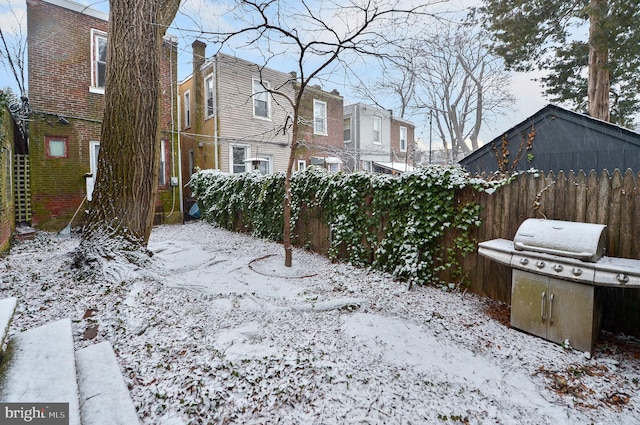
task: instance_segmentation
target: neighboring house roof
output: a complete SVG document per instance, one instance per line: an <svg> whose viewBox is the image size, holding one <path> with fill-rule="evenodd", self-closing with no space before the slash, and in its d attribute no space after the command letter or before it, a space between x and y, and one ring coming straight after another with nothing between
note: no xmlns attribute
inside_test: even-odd
<svg viewBox="0 0 640 425"><path fill-rule="evenodd" d="M90 6L84 5L73 1L65 0L43 0L44 2L58 6L80 13L100 19L106 21L108 20L109 15L107 14L91 8Z"/></svg>
<svg viewBox="0 0 640 425"><path fill-rule="evenodd" d="M636 171L640 169L640 133L554 105L549 104L530 117L519 123L461 160L460 164L470 172L491 172L500 171L507 172L533 168L543 171L589 171L593 169L599 172L605 169L612 171L617 168L623 171L629 168Z"/></svg>

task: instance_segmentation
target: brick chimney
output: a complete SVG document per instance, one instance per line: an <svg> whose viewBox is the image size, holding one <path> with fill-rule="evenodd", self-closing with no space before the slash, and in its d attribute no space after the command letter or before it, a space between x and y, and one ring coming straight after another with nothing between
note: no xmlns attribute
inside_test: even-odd
<svg viewBox="0 0 640 425"><path fill-rule="evenodd" d="M192 85L194 106L194 110L192 114L192 124L194 133L201 134L203 125L204 109L204 85L201 66L205 63L205 57L206 43L196 40L192 43L193 71L193 81Z"/></svg>

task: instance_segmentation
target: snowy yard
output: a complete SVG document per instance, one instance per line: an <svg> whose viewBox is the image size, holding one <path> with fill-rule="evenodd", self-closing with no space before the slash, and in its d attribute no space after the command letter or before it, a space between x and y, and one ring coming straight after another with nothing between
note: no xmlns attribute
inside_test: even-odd
<svg viewBox="0 0 640 425"><path fill-rule="evenodd" d="M112 342L142 422L151 425L215 424L453 424L640 424L640 344L634 339L603 335L591 357L509 328L507 307L469 294L447 292L430 286L411 289L385 275L331 262L324 258L301 250L294 251L294 267L285 269L281 245L218 229L202 222L182 225L155 227L149 247L155 254L147 268L132 271L119 264L113 271L126 279L117 285L75 280L69 266L78 238L60 239L51 234L38 234L35 240L20 242L0 261L0 298L17 296L20 302L13 326L14 332L65 317L72 318L77 349L106 339Z"/></svg>

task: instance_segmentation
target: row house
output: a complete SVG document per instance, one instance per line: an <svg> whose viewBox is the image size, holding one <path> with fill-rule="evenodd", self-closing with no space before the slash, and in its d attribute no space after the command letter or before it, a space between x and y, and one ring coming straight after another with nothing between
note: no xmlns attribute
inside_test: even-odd
<svg viewBox="0 0 640 425"><path fill-rule="evenodd" d="M264 174L285 171L288 165L290 151L292 116L292 106L281 94L293 99L298 88L295 82L295 74L282 72L253 63L228 54L219 53L208 59L205 54L206 44L197 39L192 45L193 63L193 72L179 84L181 145L183 154L183 180L187 181L196 168L218 169L230 173L238 173L257 169ZM300 104L300 141L295 160L295 169L303 169L310 165L320 165L332 170L339 170L340 161L336 154L342 147L342 116L343 100L337 91L327 92L316 86L306 88Z"/></svg>
<svg viewBox="0 0 640 425"><path fill-rule="evenodd" d="M392 111L374 106L359 103L344 106L343 132L344 136L344 150L346 157L346 168L350 171L365 171L394 174L413 170L415 146L415 125L409 121L394 117Z"/></svg>
<svg viewBox="0 0 640 425"><path fill-rule="evenodd" d="M28 161L20 173L28 182L30 189L30 219L33 226L48 230L60 230L65 226L82 203L90 202L100 146L101 125L105 106L104 100L108 19L107 14L68 0L27 0L28 89L32 113L29 124ZM161 61L161 134L159 138L161 161L160 179L156 205L156 222L178 222L182 220L180 209L179 155L178 138L173 136L177 119L177 41L165 36Z"/></svg>

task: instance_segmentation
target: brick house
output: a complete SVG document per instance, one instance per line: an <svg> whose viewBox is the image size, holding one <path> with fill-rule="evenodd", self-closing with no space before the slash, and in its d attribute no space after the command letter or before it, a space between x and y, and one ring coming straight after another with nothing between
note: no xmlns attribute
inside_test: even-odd
<svg viewBox="0 0 640 425"><path fill-rule="evenodd" d="M60 230L67 224L86 196L90 202L100 143L101 123L105 106L104 101L108 15L68 0L27 0L28 89L30 102L33 112L29 124L28 159L30 172L29 181L31 192L31 222L33 226L47 230ZM161 168L156 211L156 222L181 222L180 183L170 178L178 175L179 152L173 126L177 119L177 43L169 37L165 37L162 60L161 103Z"/></svg>
<svg viewBox="0 0 640 425"><path fill-rule="evenodd" d="M3 99L0 98L0 183L0 224L0 252L4 252L9 248L12 235L15 229L16 224L15 217L15 208L13 184L14 180L13 170L15 146L20 138L20 133L13 119L7 106L3 104Z"/></svg>
<svg viewBox="0 0 640 425"><path fill-rule="evenodd" d="M331 171L341 171L344 158L343 117L343 99L335 88L332 92L326 92L318 86L307 86L303 95L299 109L299 114L303 119L299 128L301 141L298 148L295 169L300 171L310 165L320 166Z"/></svg>

